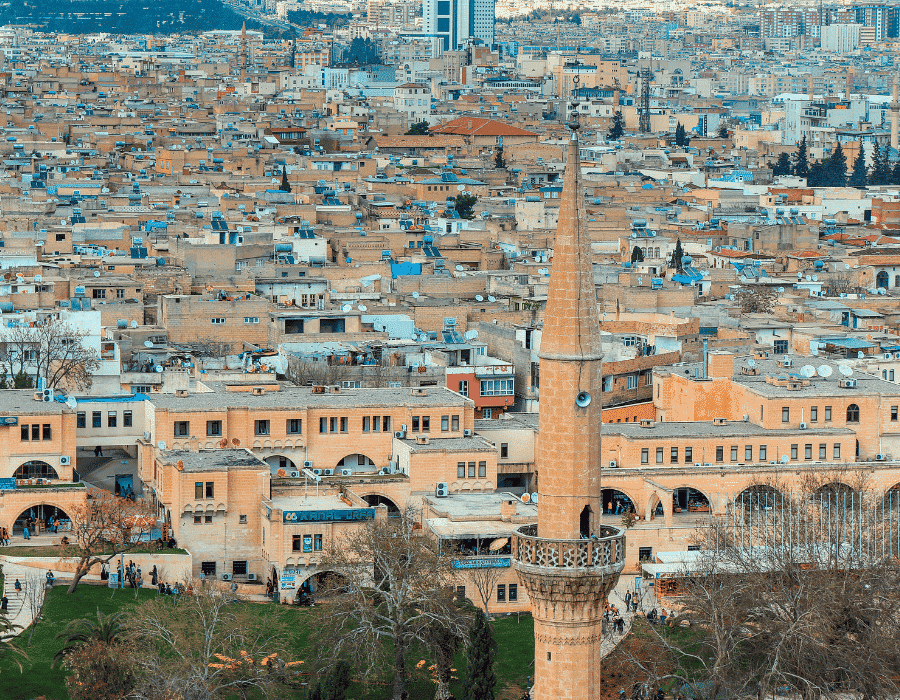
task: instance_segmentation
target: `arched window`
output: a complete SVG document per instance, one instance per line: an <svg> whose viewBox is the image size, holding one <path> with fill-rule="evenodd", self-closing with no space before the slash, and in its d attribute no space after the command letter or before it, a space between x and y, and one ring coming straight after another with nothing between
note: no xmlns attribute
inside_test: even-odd
<svg viewBox="0 0 900 700"><path fill-rule="evenodd" d="M876 276L876 288L888 288L889 282L889 276L887 272L881 270Z"/></svg>
<svg viewBox="0 0 900 700"><path fill-rule="evenodd" d="M847 406L846 419L848 423L858 423L860 414L858 404L851 404Z"/></svg>
<svg viewBox="0 0 900 700"><path fill-rule="evenodd" d="M900 287L900 275L895 275L894 284L895 287Z"/></svg>
<svg viewBox="0 0 900 700"><path fill-rule="evenodd" d="M45 462L38 460L32 460L20 466L14 473L13 477L17 479L29 479L36 478L59 479L57 471L50 465Z"/></svg>

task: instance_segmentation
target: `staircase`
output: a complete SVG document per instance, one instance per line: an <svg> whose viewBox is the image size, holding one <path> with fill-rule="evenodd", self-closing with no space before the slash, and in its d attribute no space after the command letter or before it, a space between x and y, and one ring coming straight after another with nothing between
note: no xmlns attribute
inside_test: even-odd
<svg viewBox="0 0 900 700"><path fill-rule="evenodd" d="M4 579L4 593L8 599L8 605L7 616L10 621L14 620L25 605L26 581L19 577L22 588L21 592L15 591L15 576L6 576Z"/></svg>

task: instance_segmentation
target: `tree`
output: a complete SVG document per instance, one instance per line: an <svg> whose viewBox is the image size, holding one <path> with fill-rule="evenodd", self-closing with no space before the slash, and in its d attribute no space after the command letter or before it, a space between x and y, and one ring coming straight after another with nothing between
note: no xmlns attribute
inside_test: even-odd
<svg viewBox="0 0 900 700"><path fill-rule="evenodd" d="M471 640L469 653L465 687L465 700L494 700L494 690L496 683L496 677L493 670L497 647L487 618L480 610L476 613L470 636Z"/></svg>
<svg viewBox="0 0 900 700"><path fill-rule="evenodd" d="M281 183L279 189L284 192L290 193L292 191L291 186L288 180L287 172L287 168L285 164L282 170L282 178Z"/></svg>
<svg viewBox="0 0 900 700"><path fill-rule="evenodd" d="M408 135L425 135L429 133L430 126L428 122L423 120L412 124L409 129L406 133Z"/></svg>
<svg viewBox="0 0 900 700"><path fill-rule="evenodd" d="M670 267L671 267L679 272L683 272L682 258L684 257L684 253L680 238L676 242L674 250L672 254L671 263Z"/></svg>
<svg viewBox="0 0 900 700"><path fill-rule="evenodd" d="M790 175L792 171L792 165L790 159L790 157L787 152L782 152L779 156L775 164L772 169L774 177Z"/></svg>
<svg viewBox="0 0 900 700"><path fill-rule="evenodd" d="M493 595L495 587L501 576L503 570L496 567L486 566L488 567L474 568L469 570L469 577L475 585L479 593L483 607L485 616L490 618L489 607L489 602Z"/></svg>
<svg viewBox="0 0 900 700"><path fill-rule="evenodd" d="M225 584L207 581L186 583L185 593L176 597L164 596L151 599L132 609L128 626L127 644L132 648L138 667L136 686L132 696L141 700L155 700L159 698L178 698L182 700L216 700L223 697L269 696L289 681L288 669L304 662L286 661L284 655L288 640L284 620L275 607L251 606L233 595Z"/></svg>
<svg viewBox="0 0 900 700"><path fill-rule="evenodd" d="M849 186L857 188L865 189L868 180L864 145L861 141L859 151L853 163L853 169L848 182Z"/></svg>
<svg viewBox="0 0 900 700"><path fill-rule="evenodd" d="M408 678L407 655L414 644L427 644L432 632L428 629L437 625L456 635L465 635L466 623L454 601L454 587L456 579L449 554L442 552L438 542L419 533L416 527L418 512L409 506L397 517L367 521L341 539L332 541L319 564L319 570L333 572L320 586L320 592L330 599L321 617L322 633L326 641L321 646L323 653L343 657L350 654L363 674L370 676L387 667L393 675L392 700L404 700Z"/></svg>
<svg viewBox="0 0 900 700"><path fill-rule="evenodd" d="M68 544L61 547L61 555L76 558L77 562L72 582L66 594L73 593L81 579L97 564L107 564L118 555L142 545L141 536L149 537L155 518L151 510L142 503L119 497L103 489L88 488L82 503L68 509L71 522Z"/></svg>
<svg viewBox="0 0 900 700"><path fill-rule="evenodd" d="M16 637L22 630L22 626L12 623L7 614L0 613L0 659L9 659L22 671L21 659L28 659L27 653L16 645L14 641Z"/></svg>
<svg viewBox="0 0 900 700"><path fill-rule="evenodd" d="M73 327L66 321L53 314L35 320L33 327L30 322L20 322L10 328L3 329L3 349L0 353L0 363L7 377L12 377L16 388L26 388L34 385L29 376L33 374L44 379L47 388L88 389L92 382L92 376L99 366L99 359L95 350L87 345L88 332Z"/></svg>
<svg viewBox="0 0 900 700"><path fill-rule="evenodd" d="M639 246L634 246L631 255L631 262L633 265L644 261L644 255L642 251Z"/></svg>
<svg viewBox="0 0 900 700"><path fill-rule="evenodd" d="M72 650L65 658L63 666L71 673L66 678L69 700L95 700L100 697L109 700L122 700L133 697L136 679L135 675L137 670L135 660L129 649L120 645L109 645L96 640L92 640Z"/></svg>
<svg viewBox="0 0 900 700"><path fill-rule="evenodd" d="M432 651L435 661L433 668L433 676L436 683L435 700L452 700L453 696L450 690L454 670L453 665L458 651L468 643L468 636L460 633L463 628L451 629L442 626L432 625L426 629L426 646ZM458 594L453 601L461 615L470 620L474 619L476 609L469 600Z"/></svg>
<svg viewBox="0 0 900 700"><path fill-rule="evenodd" d="M308 700L345 700L347 691L351 683L351 671L350 664L345 660L341 658L328 673L324 680L316 683L310 692Z"/></svg>
<svg viewBox="0 0 900 700"><path fill-rule="evenodd" d="M607 133L607 139L613 141L621 139L625 132L625 124L623 115L621 110L616 110L613 115L613 121Z"/></svg>
<svg viewBox="0 0 900 700"><path fill-rule="evenodd" d="M377 46L370 38L365 38L357 37L352 40L350 46L345 55L344 63L350 64L369 65L381 63Z"/></svg>
<svg viewBox="0 0 900 700"><path fill-rule="evenodd" d="M720 121L720 124L717 133L718 138L723 139L728 138L728 124L724 121Z"/></svg>
<svg viewBox="0 0 900 700"><path fill-rule="evenodd" d="M828 179L829 175L827 171L826 164L822 162L816 161L809 166L807 177L807 183L809 187L823 187L828 186Z"/></svg>
<svg viewBox="0 0 900 700"><path fill-rule="evenodd" d="M888 153L887 149L882 149L879 143L875 142L874 146L870 179L870 184L875 185L887 185L891 184L892 175L888 158Z"/></svg>
<svg viewBox="0 0 900 700"><path fill-rule="evenodd" d="M678 146L689 146L690 140L686 133L684 126L678 121L676 128L675 135L675 144Z"/></svg>
<svg viewBox="0 0 900 700"><path fill-rule="evenodd" d="M44 608L46 588L46 577L38 573L29 573L26 578L25 584L24 603L31 616L32 622L30 626L27 647L30 648L31 643L34 631L40 620Z"/></svg>
<svg viewBox="0 0 900 700"><path fill-rule="evenodd" d="M847 162L840 142L838 142L832 154L826 161L826 170L827 186L836 187L845 187L847 180Z"/></svg>
<svg viewBox="0 0 900 700"><path fill-rule="evenodd" d="M54 663L64 660L66 656L87 644L98 643L109 646L118 644L123 634L125 616L124 612L105 614L101 613L98 608L95 615L95 619L86 618L70 621L62 631L56 635L56 639L61 639L65 641L64 645L54 656Z"/></svg>
<svg viewBox="0 0 900 700"><path fill-rule="evenodd" d="M495 151L494 156L494 165L496 169L506 169L506 162L504 156L504 152L502 147L498 147Z"/></svg>
<svg viewBox="0 0 900 700"><path fill-rule="evenodd" d="M892 180L891 184L896 185L900 185L900 159L894 165L892 172L891 180Z"/></svg>
<svg viewBox="0 0 900 700"><path fill-rule="evenodd" d="M771 314L774 310L777 300L777 294L773 288L765 286L755 286L751 287L742 287L734 295L736 303L738 304L741 314L754 313L762 313Z"/></svg>
<svg viewBox="0 0 900 700"><path fill-rule="evenodd" d="M808 146L805 134L802 138L795 155L794 164L794 175L805 178L809 176L810 172L810 169L808 153Z"/></svg>
<svg viewBox="0 0 900 700"><path fill-rule="evenodd" d="M477 201L477 196L460 193L455 199L455 209L461 218L466 219L474 219L474 206Z"/></svg>

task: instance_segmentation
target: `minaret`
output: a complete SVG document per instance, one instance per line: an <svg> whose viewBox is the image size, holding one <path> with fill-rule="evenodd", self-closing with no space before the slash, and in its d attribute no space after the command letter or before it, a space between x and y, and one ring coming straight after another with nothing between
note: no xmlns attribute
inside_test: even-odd
<svg viewBox="0 0 900 700"><path fill-rule="evenodd" d="M900 76L895 75L892 96L892 101L890 106L891 112L891 141L890 139L891 148L895 150L900 150L900 96L898 96L898 86L900 86Z"/></svg>
<svg viewBox="0 0 900 700"><path fill-rule="evenodd" d="M572 121L568 153L540 351L541 390L536 465L538 476L538 524L519 528L512 537L516 571L532 602L535 631L535 677L533 700L595 700L600 697L602 618L609 591L615 585L624 563L624 537L620 529L601 525L601 341L592 266L591 242L586 228L576 121Z"/></svg>
<svg viewBox="0 0 900 700"><path fill-rule="evenodd" d="M246 21L244 21L242 25L241 36L241 48L240 52L241 76L242 81L246 79L247 59L247 48L246 25Z"/></svg>

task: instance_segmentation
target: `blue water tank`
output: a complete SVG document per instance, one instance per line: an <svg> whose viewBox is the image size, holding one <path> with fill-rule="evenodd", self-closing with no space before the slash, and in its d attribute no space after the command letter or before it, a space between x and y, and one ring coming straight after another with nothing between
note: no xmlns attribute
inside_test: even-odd
<svg viewBox="0 0 900 700"><path fill-rule="evenodd" d="M686 266L692 264L692 259L690 256L686 255L681 258L681 263Z"/></svg>
<svg viewBox="0 0 900 700"><path fill-rule="evenodd" d="M824 262L820 260L818 260L814 262L814 267L816 270L820 270L824 269Z"/></svg>
<svg viewBox="0 0 900 700"><path fill-rule="evenodd" d="M156 265L160 267L164 266L165 264L165 259L162 257L157 257L156 260Z"/></svg>
<svg viewBox="0 0 900 700"><path fill-rule="evenodd" d="M276 253L289 253L293 252L293 248L291 244L281 243L277 243L275 246Z"/></svg>

